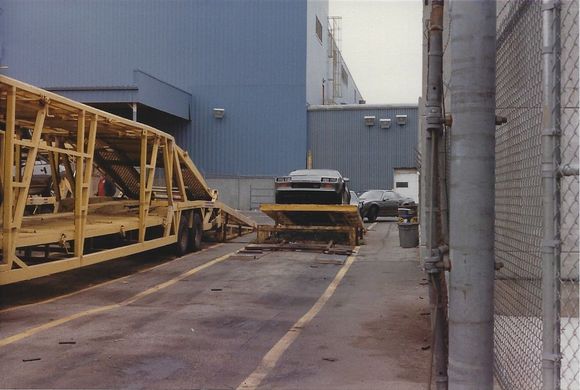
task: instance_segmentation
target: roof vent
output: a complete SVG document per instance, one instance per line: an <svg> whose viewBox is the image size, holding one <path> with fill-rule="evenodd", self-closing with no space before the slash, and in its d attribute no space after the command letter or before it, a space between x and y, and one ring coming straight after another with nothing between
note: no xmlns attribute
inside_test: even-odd
<svg viewBox="0 0 580 390"><path fill-rule="evenodd" d="M387 129L391 127L391 119L387 118L385 119L381 119L379 120L379 124L381 129Z"/></svg>
<svg viewBox="0 0 580 390"><path fill-rule="evenodd" d="M396 115L396 123L401 126L406 124L407 122L407 115Z"/></svg>
<svg viewBox="0 0 580 390"><path fill-rule="evenodd" d="M374 116L364 116L364 121L366 126L373 126L375 125L375 121L376 117Z"/></svg>
<svg viewBox="0 0 580 390"><path fill-rule="evenodd" d="M214 118L218 119L222 119L225 115L225 109L221 108L214 108L213 110L213 114Z"/></svg>

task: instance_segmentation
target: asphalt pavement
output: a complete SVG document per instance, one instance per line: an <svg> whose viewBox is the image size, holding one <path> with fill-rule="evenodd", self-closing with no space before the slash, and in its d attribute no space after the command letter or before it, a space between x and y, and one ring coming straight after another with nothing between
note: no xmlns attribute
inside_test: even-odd
<svg viewBox="0 0 580 390"><path fill-rule="evenodd" d="M234 253L251 240L253 236L245 236L233 242L205 247L203 251L180 258L161 259L159 253L142 254L124 262L111 262L95 268L2 288L0 294L0 388L101 389L338 389L420 389L426 386L429 368L429 324L427 290L418 259L418 249L399 248L396 223L382 221L372 226L357 254L350 257L301 252L277 252L244 257Z"/></svg>

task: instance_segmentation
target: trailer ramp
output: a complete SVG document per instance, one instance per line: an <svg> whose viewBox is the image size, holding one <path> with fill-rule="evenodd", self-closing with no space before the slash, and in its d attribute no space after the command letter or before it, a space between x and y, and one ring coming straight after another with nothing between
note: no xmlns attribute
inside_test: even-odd
<svg viewBox="0 0 580 390"><path fill-rule="evenodd" d="M326 205L304 204L265 204L260 207L260 210L274 220L274 225L258 225L257 244L265 243L273 239L287 236L302 239L325 237L325 241L331 241L335 243L343 242L351 246L359 245L365 230L357 206L351 205Z"/></svg>

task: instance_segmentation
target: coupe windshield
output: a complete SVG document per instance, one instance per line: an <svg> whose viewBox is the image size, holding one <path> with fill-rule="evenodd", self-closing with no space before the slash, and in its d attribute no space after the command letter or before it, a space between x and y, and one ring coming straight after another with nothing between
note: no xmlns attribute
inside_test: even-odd
<svg viewBox="0 0 580 390"><path fill-rule="evenodd" d="M364 193L358 198L361 200L380 200L382 199L383 191L379 190L372 190Z"/></svg>

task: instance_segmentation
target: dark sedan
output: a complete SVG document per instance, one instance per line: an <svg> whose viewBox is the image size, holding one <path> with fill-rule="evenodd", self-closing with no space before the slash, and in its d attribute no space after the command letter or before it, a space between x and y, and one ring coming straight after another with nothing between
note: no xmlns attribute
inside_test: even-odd
<svg viewBox="0 0 580 390"><path fill-rule="evenodd" d="M349 178L344 178L337 170L317 169L305 169L291 172L288 176L275 178L275 200L277 204L349 204L350 200L350 195L348 187Z"/></svg>
<svg viewBox="0 0 580 390"><path fill-rule="evenodd" d="M411 198L403 196L391 190L370 190L363 193L359 198L362 203L361 215L364 219L366 217L369 222L374 222L379 217L398 217L398 208L415 204L414 200Z"/></svg>

